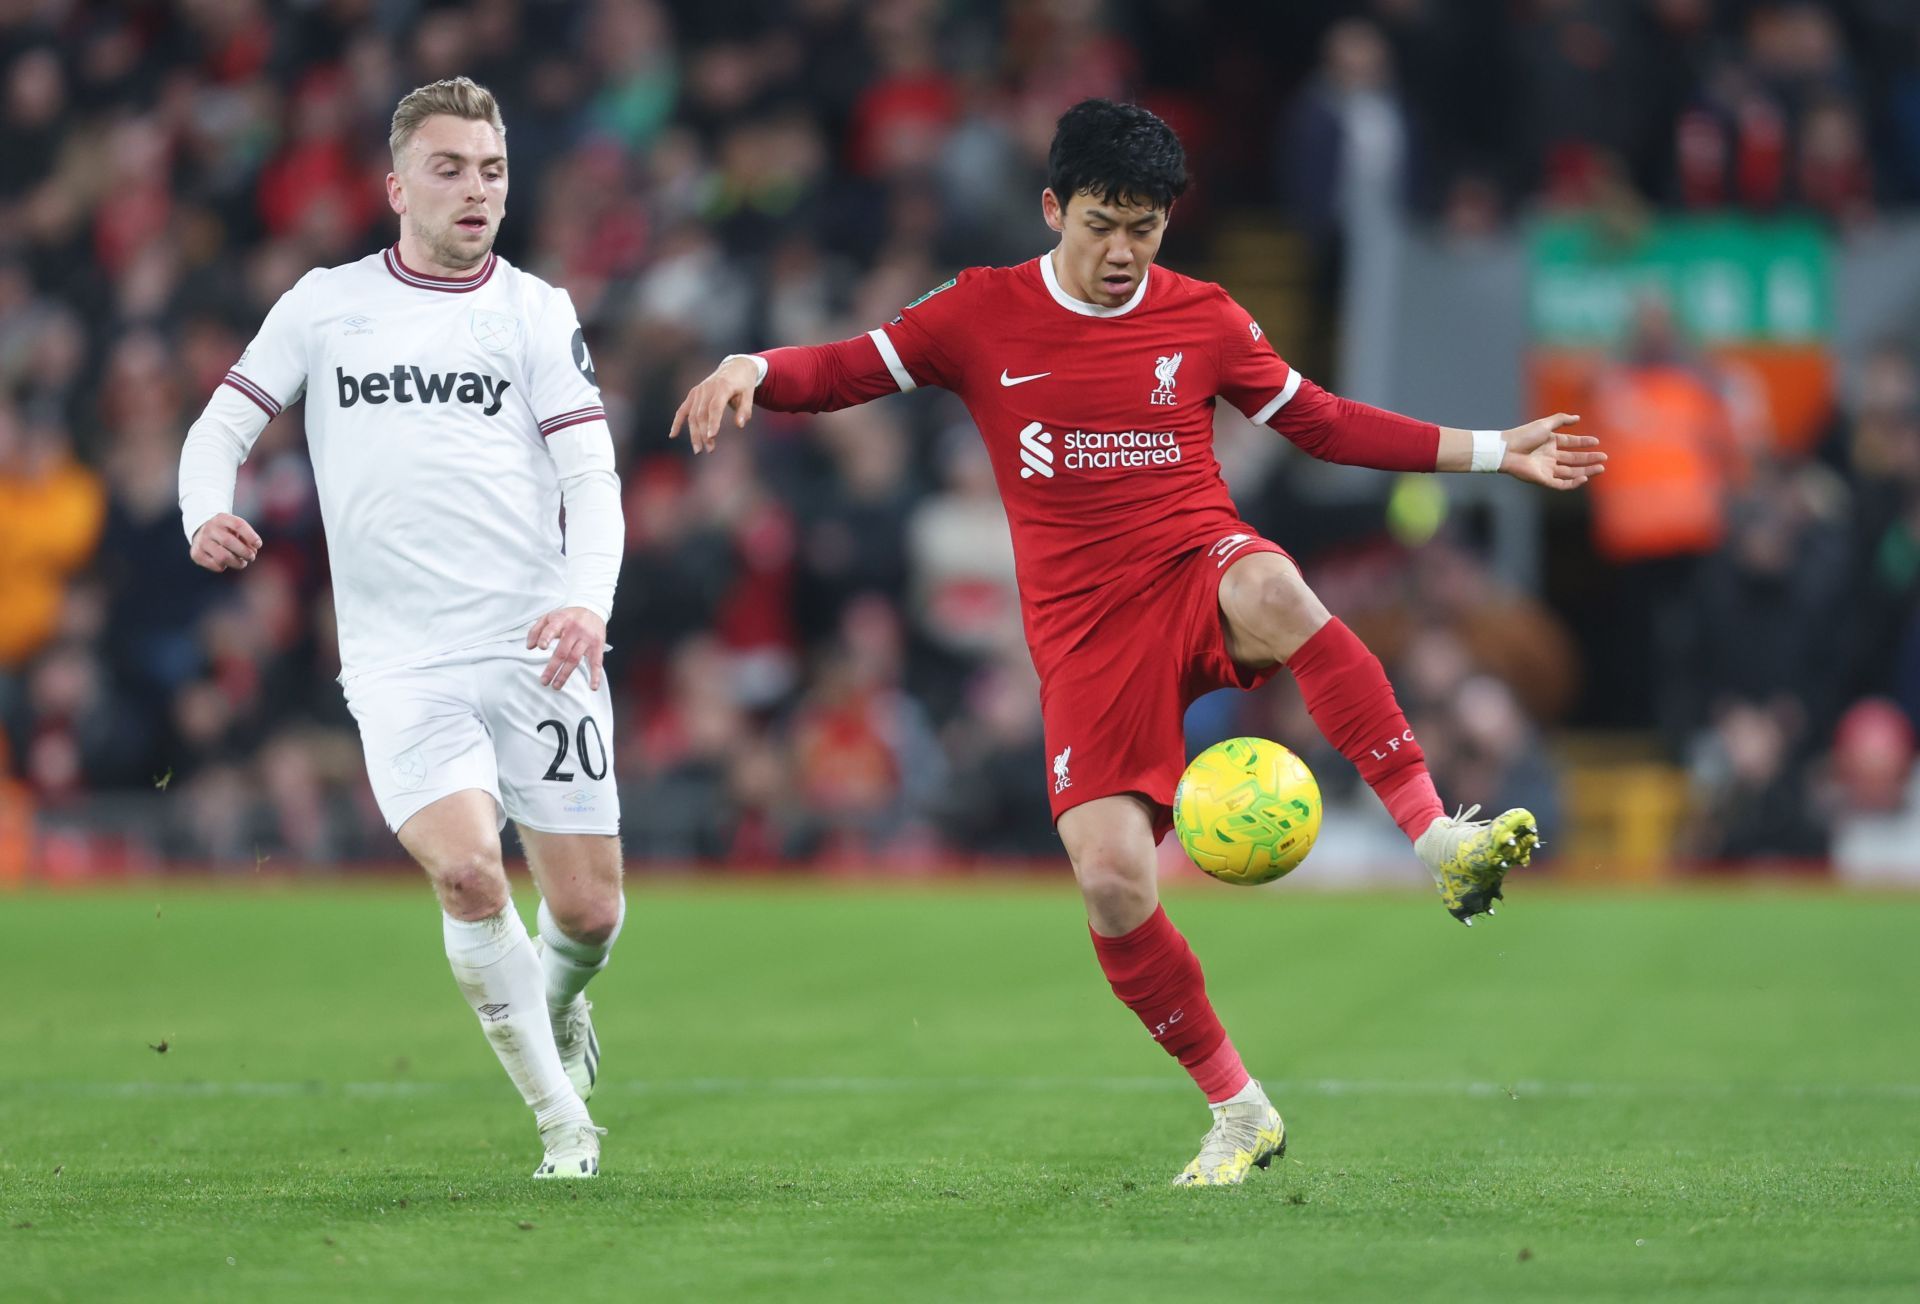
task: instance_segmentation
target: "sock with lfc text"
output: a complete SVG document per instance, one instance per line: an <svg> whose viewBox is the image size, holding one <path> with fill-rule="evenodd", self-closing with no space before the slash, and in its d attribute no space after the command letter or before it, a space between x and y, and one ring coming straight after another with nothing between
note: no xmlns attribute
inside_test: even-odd
<svg viewBox="0 0 1920 1304"><path fill-rule="evenodd" d="M612 931L603 944L595 945L581 942L568 936L557 923L543 897L537 912L539 934L542 942L541 959L545 974L546 998L550 1009L556 1013L563 1011L582 993L592 978L606 966L611 950L624 922L625 900L622 894L619 913Z"/></svg>
<svg viewBox="0 0 1920 1304"><path fill-rule="evenodd" d="M1311 717L1327 739L1353 763L1409 840L1415 840L1444 812L1423 756L1378 659L1342 621L1333 617L1285 662L1298 684Z"/></svg>
<svg viewBox="0 0 1920 1304"><path fill-rule="evenodd" d="M473 922L443 916L444 942L453 973L501 1063L543 1130L563 1122L590 1122L588 1112L568 1078L555 1046L545 995L545 980L540 959L511 901L499 914Z"/></svg>
<svg viewBox="0 0 1920 1304"><path fill-rule="evenodd" d="M1171 923L1163 909L1158 907L1146 923L1119 937L1106 937L1089 929L1099 962L1116 995L1135 1013L1162 1047L1183 1065L1212 1104L1226 1100L1245 1088L1250 1078L1207 997L1201 966L1182 934Z"/></svg>

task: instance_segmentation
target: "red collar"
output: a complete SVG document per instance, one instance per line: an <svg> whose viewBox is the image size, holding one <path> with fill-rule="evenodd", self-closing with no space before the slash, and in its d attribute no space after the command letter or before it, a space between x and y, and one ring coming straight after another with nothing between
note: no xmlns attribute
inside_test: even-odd
<svg viewBox="0 0 1920 1304"><path fill-rule="evenodd" d="M397 244L383 251L383 259L387 269L394 278L410 286L442 292L461 293L472 291L487 282L493 273L497 260L491 251L477 270L465 277L441 277L413 271L401 260Z"/></svg>

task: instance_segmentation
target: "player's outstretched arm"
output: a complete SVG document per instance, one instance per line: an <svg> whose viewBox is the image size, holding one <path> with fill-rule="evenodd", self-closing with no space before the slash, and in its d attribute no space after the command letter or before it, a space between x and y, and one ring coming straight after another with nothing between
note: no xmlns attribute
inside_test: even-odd
<svg viewBox="0 0 1920 1304"><path fill-rule="evenodd" d="M712 451L722 424L730 418L735 428L744 427L757 403L774 411L817 413L837 410L917 387L911 373L884 329L826 345L778 348L762 354L729 356L688 394L676 412L668 437L675 438L684 423L693 452Z"/></svg>
<svg viewBox="0 0 1920 1304"><path fill-rule="evenodd" d="M1499 471L1520 480L1561 491L1577 489L1604 471L1608 455L1599 448L1599 437L1574 434L1564 429L1580 420L1576 414L1559 413L1501 432L1480 432L1441 427L1436 471Z"/></svg>

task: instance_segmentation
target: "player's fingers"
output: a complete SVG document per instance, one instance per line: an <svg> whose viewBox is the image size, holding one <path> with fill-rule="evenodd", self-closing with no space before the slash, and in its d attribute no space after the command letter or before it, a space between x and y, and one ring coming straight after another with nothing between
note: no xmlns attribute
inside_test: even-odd
<svg viewBox="0 0 1920 1304"><path fill-rule="evenodd" d="M557 669L550 686L555 690L562 689L579 662L583 650L577 637L567 639L556 652L555 659Z"/></svg>
<svg viewBox="0 0 1920 1304"><path fill-rule="evenodd" d="M683 424L686 420L690 403L693 397L694 391L690 391L687 397L682 400L674 414L669 432L669 440L677 438Z"/></svg>
<svg viewBox="0 0 1920 1304"><path fill-rule="evenodd" d="M1600 439L1596 436L1588 436L1563 433L1556 433L1556 438L1559 448L1586 448L1597 447L1600 443Z"/></svg>
<svg viewBox="0 0 1920 1304"><path fill-rule="evenodd" d="M736 416L735 421L736 428L743 428L752 416L753 408L752 391L740 391L735 403Z"/></svg>
<svg viewBox="0 0 1920 1304"><path fill-rule="evenodd" d="M551 617L543 616L534 623L529 631L525 645L527 649L531 650L538 646L545 627Z"/></svg>
<svg viewBox="0 0 1920 1304"><path fill-rule="evenodd" d="M1563 450L1557 456L1558 465L1581 467L1602 465L1607 459L1607 453L1591 451L1585 452Z"/></svg>
<svg viewBox="0 0 1920 1304"><path fill-rule="evenodd" d="M256 531L244 520L235 517L235 532L240 539L257 554L263 546L263 541Z"/></svg>
<svg viewBox="0 0 1920 1304"><path fill-rule="evenodd" d="M1576 423L1580 419L1578 415L1561 412L1555 414L1548 419L1551 428L1557 430L1562 427Z"/></svg>
<svg viewBox="0 0 1920 1304"><path fill-rule="evenodd" d="M230 559L229 563L237 568L244 568L252 558L251 552L224 532L215 534L213 542L218 553Z"/></svg>
<svg viewBox="0 0 1920 1304"><path fill-rule="evenodd" d="M605 644L598 640L590 640L586 657L590 670L590 688L596 692L602 687Z"/></svg>

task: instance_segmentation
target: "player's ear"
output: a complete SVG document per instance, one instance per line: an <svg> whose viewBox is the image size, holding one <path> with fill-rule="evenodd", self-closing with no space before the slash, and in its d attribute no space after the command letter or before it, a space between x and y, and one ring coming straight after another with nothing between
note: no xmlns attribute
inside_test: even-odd
<svg viewBox="0 0 1920 1304"><path fill-rule="evenodd" d="M1044 218L1050 228L1056 232L1064 232L1065 210L1054 191L1048 187L1043 189L1042 200L1042 209Z"/></svg>
<svg viewBox="0 0 1920 1304"><path fill-rule="evenodd" d="M396 173L390 172L386 178L386 191L390 207L397 214L404 214L406 210L403 187Z"/></svg>

